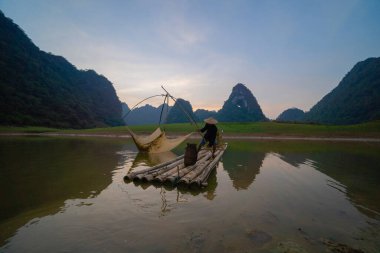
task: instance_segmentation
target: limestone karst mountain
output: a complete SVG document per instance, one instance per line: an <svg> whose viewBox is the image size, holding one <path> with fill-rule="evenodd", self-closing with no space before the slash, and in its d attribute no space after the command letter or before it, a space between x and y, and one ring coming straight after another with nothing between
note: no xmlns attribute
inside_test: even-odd
<svg viewBox="0 0 380 253"><path fill-rule="evenodd" d="M195 120L196 118L194 114L192 106L189 101L183 100L185 99L178 98L175 103L173 107L171 109L168 115L167 120L168 123L185 123L189 122L189 117L193 118ZM186 114L187 112L188 116Z"/></svg>
<svg viewBox="0 0 380 253"><path fill-rule="evenodd" d="M315 105L311 109L305 116L305 120L309 122L315 122L327 124L353 124L380 119L380 57L376 58L369 58L356 64L346 75L341 81L338 86L325 96Z"/></svg>
<svg viewBox="0 0 380 253"><path fill-rule="evenodd" d="M239 83L233 87L232 92L220 111L218 111L217 117L219 121L226 122L247 122L266 121L268 120L263 113L260 106L252 93L244 84Z"/></svg>
<svg viewBox="0 0 380 253"><path fill-rule="evenodd" d="M203 109L197 109L194 113L198 121L202 121L207 118L212 117L214 117L214 119L217 115L217 111L211 111Z"/></svg>
<svg viewBox="0 0 380 253"><path fill-rule="evenodd" d="M145 105L134 109L129 113L128 113L127 117L124 117L123 119L127 125L133 125L158 124L160 120L160 115L161 117L161 121L163 123L164 123L171 108L171 106L168 108L167 104L163 105L156 107L155 107L151 105L147 104ZM162 117L161 115L161 111L162 113ZM164 106L163 110L162 108Z"/></svg>
<svg viewBox="0 0 380 253"><path fill-rule="evenodd" d="M22 126L26 125L71 128L87 128L101 126L111 126L123 124L121 117L121 104L111 82L101 75L92 70L79 70L64 58L40 50L27 36L23 31L0 11L0 125L15 125Z"/></svg>

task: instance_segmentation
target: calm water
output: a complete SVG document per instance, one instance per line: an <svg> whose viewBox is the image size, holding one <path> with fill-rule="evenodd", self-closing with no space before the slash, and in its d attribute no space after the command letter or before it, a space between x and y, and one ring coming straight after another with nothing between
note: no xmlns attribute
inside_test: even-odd
<svg viewBox="0 0 380 253"><path fill-rule="evenodd" d="M367 143L279 142L229 142L229 147L215 172L210 175L208 188L200 190L178 189L165 186L124 182L123 177L130 170L136 170L170 159L183 152L183 147L163 155L149 156L137 153L133 144L128 140L77 138L15 137L1 137L0 145L0 252L331 252L339 247L350 247L369 252L380 252L380 154L380 144Z"/></svg>

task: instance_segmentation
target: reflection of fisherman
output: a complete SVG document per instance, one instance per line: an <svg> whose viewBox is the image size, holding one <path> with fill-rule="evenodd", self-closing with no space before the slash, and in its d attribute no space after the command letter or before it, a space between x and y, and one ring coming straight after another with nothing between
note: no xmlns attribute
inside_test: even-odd
<svg viewBox="0 0 380 253"><path fill-rule="evenodd" d="M203 146L208 142L208 147L213 147L213 158L216 148L216 139L218 128L217 130L216 124L218 123L217 120L211 117L204 120L205 124L206 123L204 127L199 131L202 132L206 132L201 142L198 147L198 153L202 147Z"/></svg>

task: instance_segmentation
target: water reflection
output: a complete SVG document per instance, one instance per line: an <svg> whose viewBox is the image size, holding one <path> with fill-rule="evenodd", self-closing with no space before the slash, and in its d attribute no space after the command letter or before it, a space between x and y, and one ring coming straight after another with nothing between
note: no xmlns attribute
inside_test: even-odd
<svg viewBox="0 0 380 253"><path fill-rule="evenodd" d="M335 143L307 142L242 142L236 141L230 143L229 147L225 153L222 160L223 167L232 182L233 187L237 190L246 190L253 184L257 175L259 174L265 158L268 154L276 154L282 160L295 168L303 166L310 166L334 179L333 181L326 182L327 185L345 193L360 211L370 216L379 215L380 211L380 188L376 186L380 180L380 171L376 168L379 158L376 151L369 152L362 149L357 149L357 143ZM176 154L169 152L168 153L156 154L138 153L132 165L132 168L143 166L152 166L175 158ZM216 169L209 179L209 187L202 189L190 189L186 187L178 190L182 193L188 193L195 196L201 193L209 200L214 199L217 182ZM145 189L151 186L156 188L165 187L168 192L175 188L169 186L153 185L150 183L134 182L135 185ZM368 150L373 150L375 144L362 143L363 146L368 146Z"/></svg>
<svg viewBox="0 0 380 253"><path fill-rule="evenodd" d="M257 174L259 174L263 161L267 153L260 151L251 151L247 150L243 151L236 151L232 148L226 151L223 157L223 161L224 167L232 181L234 188L238 190L247 189L254 181Z"/></svg>
<svg viewBox="0 0 380 253"><path fill-rule="evenodd" d="M295 167L299 167L301 165L306 163L308 158L304 153L291 153L293 152L287 153L279 152L280 158L285 162Z"/></svg>
<svg viewBox="0 0 380 253"><path fill-rule="evenodd" d="M130 141L50 138L0 138L0 200L2 204L0 220L1 246L7 240L6 246L0 247L1 252L53 252L59 250L65 252L95 252L104 249L111 252L245 252L327 252L340 243L370 252L377 253L380 246L380 232L379 217L380 193L377 185L380 181L378 166L380 145L374 146L364 143L272 142L231 142L218 168L212 172L205 189L174 188L169 185L159 185L135 182L125 183L122 179L131 168L136 169L154 165L171 159L176 155L172 153L166 156L153 156L138 153Z"/></svg>
<svg viewBox="0 0 380 253"><path fill-rule="evenodd" d="M151 167L164 162L171 160L176 158L178 156L174 153L169 151L168 152L158 153L153 153L141 152L137 153L137 154L132 164L131 169L133 169L140 166L146 166Z"/></svg>
<svg viewBox="0 0 380 253"><path fill-rule="evenodd" d="M380 181L380 170L377 169L378 167L379 158L377 154L366 153L353 149L343 151L339 150L334 151L330 149L326 151L321 150L317 152L311 152L306 149L301 153L295 153L279 152L281 159L290 164L297 167L303 164L307 164L312 167L334 179L334 181L325 182L336 190L344 192L360 211L371 217L380 216L380 188L377 186Z"/></svg>
<svg viewBox="0 0 380 253"><path fill-rule="evenodd" d="M344 191L347 196L361 212L371 216L378 216L380 212L380 188L377 186L380 181L380 170L378 169L380 148L378 144L370 143L344 143L302 142L242 142L237 141L229 143L229 147L223 157L224 168L228 173L234 187L236 190L247 189L253 183L261 168L266 155L274 153L283 161L295 168L303 166L310 166L334 179L334 183L330 182L325 182L330 186L340 191Z"/></svg>
<svg viewBox="0 0 380 253"><path fill-rule="evenodd" d="M125 145L121 143L109 145L106 140L100 141L81 139L47 138L34 137L36 138L0 138L0 176L1 180L0 187L0 201L1 205L0 220L0 245L16 231L18 227L37 217L51 215L60 211L67 199L86 198L92 198L96 196L112 182L111 172L117 165L120 158L116 153Z"/></svg>

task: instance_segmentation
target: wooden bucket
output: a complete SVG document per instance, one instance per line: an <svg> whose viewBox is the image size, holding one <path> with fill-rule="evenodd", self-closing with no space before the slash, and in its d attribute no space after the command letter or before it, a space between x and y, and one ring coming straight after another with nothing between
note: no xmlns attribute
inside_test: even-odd
<svg viewBox="0 0 380 253"><path fill-rule="evenodd" d="M185 148L184 163L185 167L192 165L194 165L197 161L197 148L196 144L187 143L186 150Z"/></svg>

